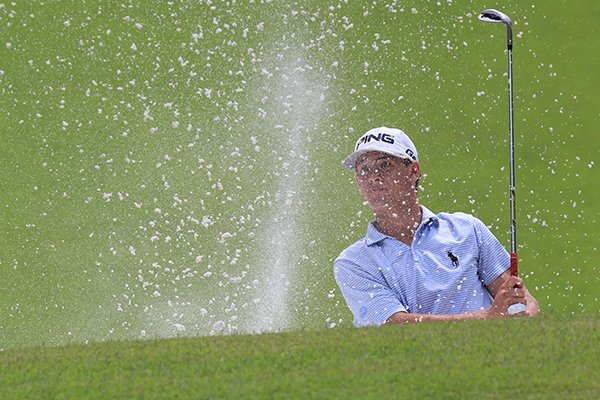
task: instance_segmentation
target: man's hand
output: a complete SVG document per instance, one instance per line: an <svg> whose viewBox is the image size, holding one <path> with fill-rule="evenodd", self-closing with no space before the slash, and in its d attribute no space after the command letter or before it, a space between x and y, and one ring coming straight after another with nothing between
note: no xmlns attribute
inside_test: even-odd
<svg viewBox="0 0 600 400"><path fill-rule="evenodd" d="M528 316L530 311L534 311L529 307L527 307L530 296L521 279L514 276L509 276L499 287L494 296L493 303L486 313L486 318L498 318L514 316ZM517 303L523 304L528 308L525 311L512 315L508 313L508 307Z"/></svg>
<svg viewBox="0 0 600 400"><path fill-rule="evenodd" d="M491 307L485 311L484 319L491 318L532 316L536 316L541 313L539 305L535 298L533 297L524 285L522 280L518 277L511 276L509 271L507 270L489 285L486 287L494 299ZM526 310L520 313L509 315L507 310L510 304L521 303L526 305Z"/></svg>

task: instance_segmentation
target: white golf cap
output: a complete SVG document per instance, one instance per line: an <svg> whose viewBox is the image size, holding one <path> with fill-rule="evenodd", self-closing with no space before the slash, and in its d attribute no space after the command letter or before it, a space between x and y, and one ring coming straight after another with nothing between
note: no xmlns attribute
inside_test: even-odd
<svg viewBox="0 0 600 400"><path fill-rule="evenodd" d="M359 156L364 153L370 151L378 151L390 154L402 158L414 161L418 161L418 154L415 146L408 136L401 130L393 128L379 127L370 130L360 137L356 143L353 153L344 160L342 164L347 168L354 169Z"/></svg>

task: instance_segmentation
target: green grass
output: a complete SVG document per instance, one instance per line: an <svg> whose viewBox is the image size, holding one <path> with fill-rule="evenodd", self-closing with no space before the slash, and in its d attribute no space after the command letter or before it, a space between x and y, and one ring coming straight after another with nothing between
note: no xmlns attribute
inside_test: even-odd
<svg viewBox="0 0 600 400"><path fill-rule="evenodd" d="M600 370L596 367L600 354L600 319L588 317L570 318L545 316L540 318L431 324L360 329L338 329L321 332L312 331L262 335L190 338L151 341L119 342L0 352L0 397L10 399L39 398L103 398L194 398L198 399L231 398L340 398L447 398L596 399L600 394Z"/></svg>

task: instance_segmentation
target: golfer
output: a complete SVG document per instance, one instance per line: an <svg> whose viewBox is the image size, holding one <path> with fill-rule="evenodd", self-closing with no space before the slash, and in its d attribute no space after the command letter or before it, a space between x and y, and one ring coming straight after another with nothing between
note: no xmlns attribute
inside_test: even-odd
<svg viewBox="0 0 600 400"><path fill-rule="evenodd" d="M353 153L344 160L343 165L355 171L356 182L363 197L374 213L376 219L368 224L366 236L344 250L334 262L334 275L344 297L354 316L355 327L386 324L509 317L508 306L518 303L525 304L527 309L513 316L534 316L540 313L539 305L518 277L510 276L510 256L486 226L475 217L462 213L434 213L418 202L418 183L421 176L417 150L408 136L400 130L383 127L367 131L357 142Z"/></svg>

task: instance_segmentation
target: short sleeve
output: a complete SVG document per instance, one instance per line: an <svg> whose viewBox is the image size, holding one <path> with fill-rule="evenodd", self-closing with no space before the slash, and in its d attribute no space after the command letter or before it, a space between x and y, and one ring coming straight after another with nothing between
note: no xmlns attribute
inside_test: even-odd
<svg viewBox="0 0 600 400"><path fill-rule="evenodd" d="M490 284L510 267L510 256L506 250L498 240L484 224L479 219L475 218L474 227L477 238L479 249L478 273L482 282L486 286Z"/></svg>
<svg viewBox="0 0 600 400"><path fill-rule="evenodd" d="M338 258L334 263L334 275L337 283L348 305L354 316L354 325L358 327L365 326L379 326L385 323L387 319L397 312L407 312L407 307L401 303L399 299L396 295L388 286L383 277L365 270L358 265L344 258Z"/></svg>

